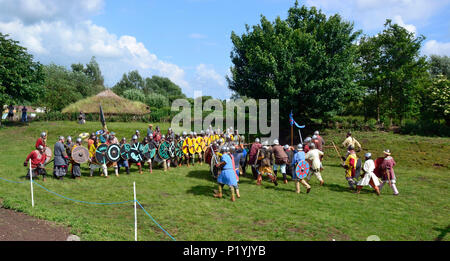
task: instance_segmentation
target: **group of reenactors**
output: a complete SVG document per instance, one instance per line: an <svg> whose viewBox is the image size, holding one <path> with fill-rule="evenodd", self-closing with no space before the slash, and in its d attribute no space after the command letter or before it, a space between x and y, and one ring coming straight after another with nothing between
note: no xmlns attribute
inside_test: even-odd
<svg viewBox="0 0 450 261"><path fill-rule="evenodd" d="M108 168L113 168L115 175L119 176L120 168L124 168L129 175L131 166L135 163L141 175L147 162L151 174L155 164L162 165L164 171L168 171L172 167L177 167L194 165L196 161L201 164L205 163L210 165L211 175L217 180L219 187L214 196L219 198L223 196L223 185L228 185L231 190L231 200L235 201L240 196L238 184L240 175L245 175L247 166L251 166L251 171L257 185L261 185L264 176L277 186L277 175L279 171L282 175L284 185L288 183L288 175L295 181L296 192L300 194L300 184L306 188L306 193L310 193L311 187L309 183L312 176L317 177L321 187L324 183L321 173L323 169L322 161L324 154L325 142L317 130L312 137L308 137L295 147L287 145L281 146L276 138L270 146L268 140L262 141L258 137L252 144L245 144L245 136L239 135L238 131L231 128L221 131L210 128L205 131L175 134L170 127L167 133L163 135L158 125L154 130L152 124L148 124L147 135L142 138L139 129L133 134L129 143L124 136L119 142L114 132L103 130L91 134L83 133L73 141L70 136L66 139L61 135L54 146L53 154L47 143L47 133L43 132L36 142L36 149L30 153L24 163L25 167L30 161L32 177L46 176L45 166L54 160L53 176L61 180L69 172L75 180L81 177L81 164L88 163L90 171L89 176L93 176L95 170L100 169L100 176L108 177ZM370 152L365 154L365 164L358 158L354 149L361 150L361 145L349 132L342 146L347 148L347 155L343 157L341 166L345 169L345 177L351 189L359 193L363 186L371 185L379 196L383 184L389 183L394 192L398 196L393 168L395 163L389 150L384 151L385 156L372 161ZM82 143L87 143L86 148Z"/></svg>

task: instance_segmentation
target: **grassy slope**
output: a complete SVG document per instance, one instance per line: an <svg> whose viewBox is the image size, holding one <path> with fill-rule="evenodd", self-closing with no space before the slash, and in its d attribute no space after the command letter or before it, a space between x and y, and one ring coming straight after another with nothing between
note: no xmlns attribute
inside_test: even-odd
<svg viewBox="0 0 450 261"><path fill-rule="evenodd" d="M133 199L132 184L136 180L137 197L146 210L169 232L178 240L364 240L370 235L377 235L383 240L449 240L449 185L450 139L395 135L390 133L355 132L355 137L363 144L364 152L368 150L378 157L384 148L390 148L397 163L396 171L400 196L394 197L389 187L383 188L382 197L377 197L369 188L365 188L359 196L348 191L342 168L338 167L339 160L334 149L326 149L323 176L326 182L324 187L319 187L316 178L311 179L312 191L307 196L303 187L300 195L294 194L295 188L293 181L276 187L267 181L259 188L252 178L242 177L240 183L241 198L234 203L229 200L229 191L225 189L225 199L214 199L211 194L216 187L206 166L184 167L165 173L159 168L154 170L152 174L139 175L134 165L130 175L113 176L108 179L98 176L88 178L87 164L83 166L83 178L79 180L66 179L62 182L50 178L45 183L37 181L49 189L70 198L92 202L119 202ZM31 215L71 226L72 232L87 240L134 240L134 212L132 203L108 206L80 204L57 197L38 187L35 188L35 208L31 208L29 185L9 183L0 180L0 198L4 199L3 204ZM93 132L101 125L96 122L81 126L73 122L36 122L27 127L11 127L0 129L0 177L17 181L24 181L25 169L22 165L26 156L33 148L36 139L43 130L49 130L49 141L53 145L58 135L76 135L82 132ZM138 240L171 240L151 220L143 211L138 211ZM115 131L120 139L123 135L129 139L136 129L145 134L147 123L109 123L108 128ZM342 141L344 134L329 130L323 134L329 145L332 139L337 143ZM160 124L162 129L167 129L168 125Z"/></svg>

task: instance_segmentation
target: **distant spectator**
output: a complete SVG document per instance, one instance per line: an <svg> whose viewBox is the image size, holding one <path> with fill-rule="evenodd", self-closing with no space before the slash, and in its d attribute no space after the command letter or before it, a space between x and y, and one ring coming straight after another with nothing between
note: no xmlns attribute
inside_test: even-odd
<svg viewBox="0 0 450 261"><path fill-rule="evenodd" d="M27 118L27 110L26 106L23 106L22 111L22 117L21 121L23 122L27 122L28 121Z"/></svg>
<svg viewBox="0 0 450 261"><path fill-rule="evenodd" d="M10 122L11 121L13 120L14 112L14 107L11 103L8 107L8 116L7 116Z"/></svg>
<svg viewBox="0 0 450 261"><path fill-rule="evenodd" d="M80 113L78 117L79 122L77 123L81 124L85 124L85 115L81 110Z"/></svg>

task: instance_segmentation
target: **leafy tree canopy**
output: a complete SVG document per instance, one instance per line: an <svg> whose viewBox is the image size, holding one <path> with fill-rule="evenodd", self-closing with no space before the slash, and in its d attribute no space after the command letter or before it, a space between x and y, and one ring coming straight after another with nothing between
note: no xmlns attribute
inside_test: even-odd
<svg viewBox="0 0 450 261"><path fill-rule="evenodd" d="M44 82L43 66L38 62L34 62L31 54L27 53L26 48L19 45L19 42L8 38L8 35L0 34L0 106L6 104L22 104L34 102L43 94L42 86Z"/></svg>
<svg viewBox="0 0 450 261"><path fill-rule="evenodd" d="M354 80L357 72L356 61L356 48L354 43L360 33L353 30L353 23L344 21L338 14L328 17L314 7L299 6L297 1L294 7L289 9L287 19L283 20L278 17L273 23L261 15L261 24L253 26L252 30L246 24L246 32L241 37L232 31L231 39L234 46L231 55L233 65L231 69L231 77L227 77L229 88L240 95L258 99L268 97L280 99L280 117L286 119L291 109L296 117L306 119L310 117L333 115L343 110L343 106L348 100L360 96L362 92Z"/></svg>

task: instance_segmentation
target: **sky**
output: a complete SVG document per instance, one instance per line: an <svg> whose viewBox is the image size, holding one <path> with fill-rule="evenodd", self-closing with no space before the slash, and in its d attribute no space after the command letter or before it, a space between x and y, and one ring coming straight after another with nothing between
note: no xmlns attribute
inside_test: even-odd
<svg viewBox="0 0 450 261"><path fill-rule="evenodd" d="M39 61L44 64L54 63L69 68L72 63L88 63L94 55L105 78L105 84L110 88L119 81L124 73L137 69L142 77L160 76L167 77L179 86L188 97L193 97L195 92L221 99L228 99L232 93L227 87L225 76L230 74L229 70L232 65L230 57L233 46L230 38L232 30L239 35L245 33L245 25L258 25L262 14L271 21L278 17L286 19L288 9L294 5L294 0L126 0L0 0L0 32L18 41ZM422 55L438 54L450 56L450 0L299 0L299 5L315 6L328 15L340 14L345 20L354 22L356 30L362 30L364 34L374 35L382 31L386 18L417 34L426 36L421 52Z"/></svg>

